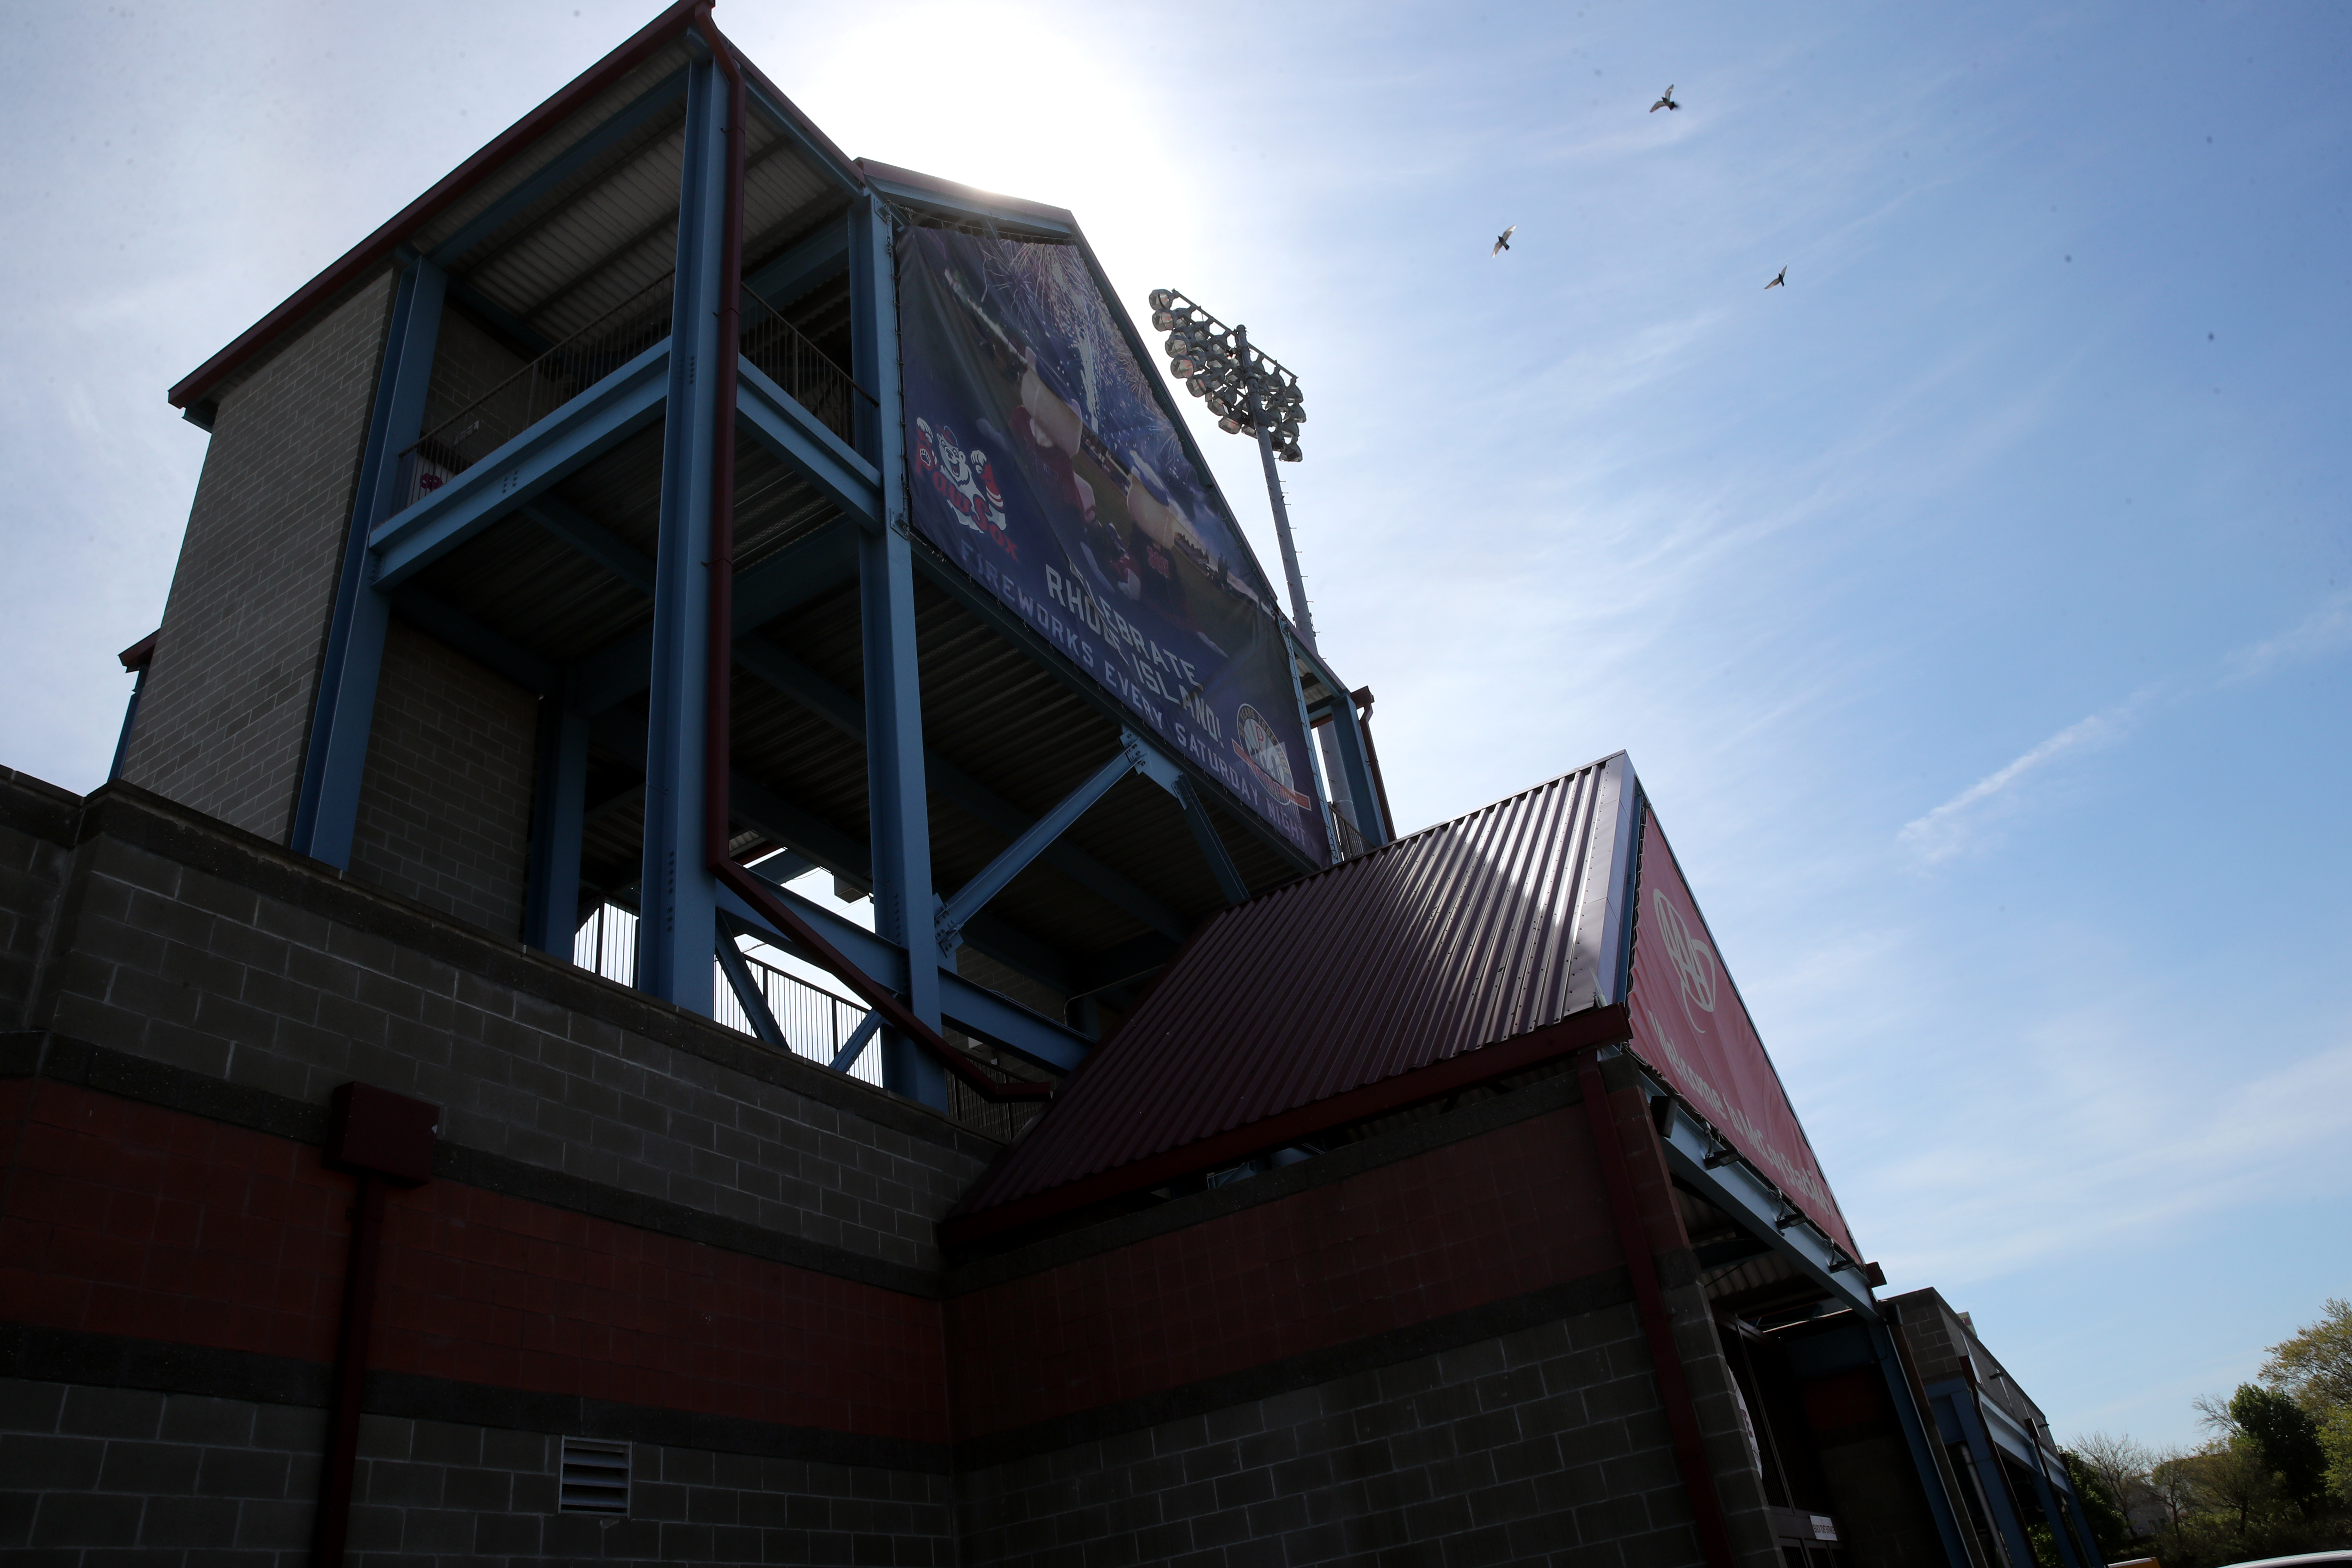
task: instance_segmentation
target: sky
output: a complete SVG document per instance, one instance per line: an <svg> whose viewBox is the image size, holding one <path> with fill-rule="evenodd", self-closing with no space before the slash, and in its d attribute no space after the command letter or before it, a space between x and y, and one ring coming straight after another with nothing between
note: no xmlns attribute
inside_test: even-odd
<svg viewBox="0 0 2352 1568"><path fill-rule="evenodd" d="M826 8L729 2L719 22L845 151L1073 209L1130 309L1153 287L1181 288L1299 372L1307 460L1285 469L1323 652L1349 682L1372 686L1389 793L1405 827L1439 821L1627 749L1863 1245L1896 1289L1942 1289L2069 1437L2095 1429L2193 1442L2195 1394L2229 1390L2352 1280L2352 9L2336 4L1874 5L866 4ZM0 14L0 763L82 791L104 779L129 687L113 656L158 623L205 442L164 403L164 389L652 14L655 4L12 5ZM1279 572L1254 449L1194 424L1269 568Z"/></svg>

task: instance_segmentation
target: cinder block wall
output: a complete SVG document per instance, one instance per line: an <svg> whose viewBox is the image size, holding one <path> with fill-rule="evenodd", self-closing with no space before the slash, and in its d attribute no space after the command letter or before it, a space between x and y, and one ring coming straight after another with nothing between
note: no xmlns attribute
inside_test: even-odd
<svg viewBox="0 0 2352 1568"><path fill-rule="evenodd" d="M391 1198L366 1407L373 1418L353 1538L371 1564L516 1556L728 1561L949 1561L949 1455L934 1223L999 1147L929 1111L346 878L127 784L66 810L61 791L0 778L0 865L37 868L0 881L16 927L38 928L0 1034L0 1398L8 1424L0 1485L0 1554L53 1550L63 1563L127 1549L180 1564L222 1548L293 1554L305 1548L348 1247L352 1179L322 1163L325 1100L336 1083L358 1079L446 1106L433 1182ZM553 1511L550 1455L565 1434L630 1443L641 1504L617 1524Z"/></svg>
<svg viewBox="0 0 2352 1568"><path fill-rule="evenodd" d="M950 1274L948 1322L967 1560L977 1563L1219 1561L1282 1563L1568 1561L1656 1568L1703 1561L1574 1079L1562 1077L1241 1183L961 1267ZM1728 1391L1731 1385L1646 1120L1631 1092L1625 1133L1649 1140L1641 1184L1680 1349L1743 1564L1777 1564Z"/></svg>
<svg viewBox="0 0 2352 1568"><path fill-rule="evenodd" d="M126 779L281 845L288 840L393 296L389 269L354 287L342 300L223 393L125 766Z"/></svg>
<svg viewBox="0 0 2352 1568"><path fill-rule="evenodd" d="M535 695L397 619L388 630L356 823L352 870L361 879L501 936L520 939L526 889L538 701Z"/></svg>

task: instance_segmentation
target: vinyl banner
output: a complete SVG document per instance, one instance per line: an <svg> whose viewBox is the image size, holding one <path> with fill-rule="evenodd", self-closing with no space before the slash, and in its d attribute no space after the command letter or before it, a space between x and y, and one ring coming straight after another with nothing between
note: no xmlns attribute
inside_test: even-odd
<svg viewBox="0 0 2352 1568"><path fill-rule="evenodd" d="M921 534L1107 688L1146 730L1214 775L1318 864L1330 859L1295 688L1268 583L1212 483L1196 468L1076 247L916 227L898 240L901 355L914 521Z"/></svg>
<svg viewBox="0 0 2352 1568"><path fill-rule="evenodd" d="M1653 814L1645 809L1636 893L1632 995L1634 1050L1851 1256L1860 1257L1780 1081L1730 978L1724 973L1709 933Z"/></svg>

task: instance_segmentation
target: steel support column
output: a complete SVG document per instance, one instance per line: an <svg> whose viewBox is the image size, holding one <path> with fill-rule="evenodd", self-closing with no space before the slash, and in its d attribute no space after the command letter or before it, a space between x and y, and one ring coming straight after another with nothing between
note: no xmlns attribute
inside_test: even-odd
<svg viewBox="0 0 2352 1568"><path fill-rule="evenodd" d="M375 587L370 534L397 509L401 489L401 456L421 433L446 284L446 274L431 261L409 260L398 283L366 444L363 448L337 596L321 668L289 847L295 851L348 869L390 608L388 598Z"/></svg>
<svg viewBox="0 0 2352 1568"><path fill-rule="evenodd" d="M1351 809L1355 824L1370 847L1388 843L1393 827L1383 819L1370 764L1368 751L1352 700L1346 692L1335 690L1328 730L1332 744L1330 750L1337 763L1347 801ZM1327 672L1322 672L1327 681L1333 679Z"/></svg>
<svg viewBox="0 0 2352 1568"><path fill-rule="evenodd" d="M1964 1384L1942 1384L1934 1394L1951 1414L1969 1454L1979 1486L2003 1546L2016 1568L2030 1568L2037 1560L2027 1539L2021 1520L2013 1506L2009 1482L2001 1468L2001 1460L1976 1405L1974 1394Z"/></svg>
<svg viewBox="0 0 2352 1568"><path fill-rule="evenodd" d="M1885 1386L1950 1568L1975 1568L1967 1546L1964 1520L1955 1511L1965 1505L1949 1494L1938 1458L1938 1446L1932 1412L1919 1406L1893 1336L1901 1331L1873 1315L1857 1313Z"/></svg>
<svg viewBox="0 0 2352 1568"><path fill-rule="evenodd" d="M711 499L715 402L720 382L734 367L719 363L718 313L725 195L727 89L716 65L706 57L688 68L688 98L656 562L636 983L643 990L706 1016L712 1014L716 890L704 854L704 793Z"/></svg>
<svg viewBox="0 0 2352 1568"><path fill-rule="evenodd" d="M1285 627L1286 663L1305 741L1308 781L1323 818L1328 847L1328 864L1336 864L1345 858L1330 798L1324 781L1317 738L1305 700L1303 683L1299 672L1300 652L1288 629Z"/></svg>
<svg viewBox="0 0 2352 1568"><path fill-rule="evenodd" d="M589 720L570 708L560 694L541 699L524 932L525 944L557 958L570 960L578 926L582 838L585 823Z"/></svg>
<svg viewBox="0 0 2352 1568"><path fill-rule="evenodd" d="M855 375L878 400L873 412L860 407L859 444L880 478L881 527L859 530L859 564L871 847L876 933L906 953L905 1003L915 1017L936 1030L940 1021L939 948L933 935L933 894L903 436L891 224L882 202L868 195L850 209L850 257ZM884 1034L882 1063L885 1088L937 1108L946 1107L946 1073L910 1039L893 1027Z"/></svg>

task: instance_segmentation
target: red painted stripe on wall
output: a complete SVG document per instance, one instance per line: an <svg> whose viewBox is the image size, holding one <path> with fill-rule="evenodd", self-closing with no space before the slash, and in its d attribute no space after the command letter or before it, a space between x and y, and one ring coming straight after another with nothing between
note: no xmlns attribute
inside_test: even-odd
<svg viewBox="0 0 2352 1568"><path fill-rule="evenodd" d="M944 1367L938 1303L446 1181L392 1196L371 1366L378 1369L908 1440L944 1441ZM23 1079L6 1086L22 1124L0 1214L0 1321L331 1362L349 1233L352 1178L325 1168L309 1145L66 1085Z"/></svg>
<svg viewBox="0 0 2352 1568"><path fill-rule="evenodd" d="M1570 1108L1202 1224L950 1300L946 1318L960 1438L1008 1431L1045 1419L1171 1389L1615 1268L1622 1261L1580 1110Z"/></svg>

